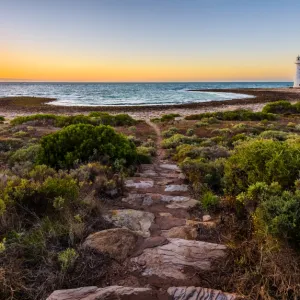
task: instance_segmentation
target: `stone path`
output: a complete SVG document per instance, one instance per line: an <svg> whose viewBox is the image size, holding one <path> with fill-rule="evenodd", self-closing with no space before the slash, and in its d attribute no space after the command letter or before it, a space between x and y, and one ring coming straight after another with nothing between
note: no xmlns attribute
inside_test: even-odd
<svg viewBox="0 0 300 300"><path fill-rule="evenodd" d="M127 193L123 199L119 209L108 211L104 218L117 228L102 231L91 235L87 238L83 246L92 248L102 252L106 252L120 264L128 265L128 273L135 277L138 287L111 286L105 288L89 287L71 290L56 291L48 298L49 300L84 299L153 299L195 300L210 299L216 300L237 299L236 295L199 287L199 278L196 274L201 271L209 271L216 268L218 261L226 257L226 245L197 241L197 228L204 226L212 226L213 222L207 216L202 220L193 220L188 211L198 203L190 195L189 188L185 181L184 177L177 165L164 159L164 151L160 146L162 140L159 129L156 125L148 121L149 125L156 131L158 144L157 155L152 164L141 166L135 177L129 178L125 181Z"/></svg>

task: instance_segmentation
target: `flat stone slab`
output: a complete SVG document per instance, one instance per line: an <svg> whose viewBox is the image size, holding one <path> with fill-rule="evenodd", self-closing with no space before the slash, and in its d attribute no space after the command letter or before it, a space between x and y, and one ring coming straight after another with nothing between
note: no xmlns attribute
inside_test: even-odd
<svg viewBox="0 0 300 300"><path fill-rule="evenodd" d="M130 209L125 209L123 210L111 210L108 215L104 215L104 219L112 223L117 227L124 227L129 229L144 237L150 237L150 232L149 230L155 218L154 214L148 212Z"/></svg>
<svg viewBox="0 0 300 300"><path fill-rule="evenodd" d="M197 231L196 227L186 225L184 226L174 227L168 230L163 230L161 234L163 237L170 238L177 238L191 240L195 240L197 237Z"/></svg>
<svg viewBox="0 0 300 300"><path fill-rule="evenodd" d="M142 276L157 276L163 279L171 278L179 280L183 280L187 279L187 275L183 272L185 267L190 267L196 270L211 270L212 261L213 262L218 259L225 257L226 246L218 244L174 238L168 238L169 243L165 245L160 246L150 249L145 249L141 255L130 260L140 266L142 271Z"/></svg>
<svg viewBox="0 0 300 300"><path fill-rule="evenodd" d="M159 300L157 292L153 291L149 288L126 287L120 286L111 286L103 288L99 288L94 286L89 287L85 287L73 289L63 290L58 290L53 292L46 300L108 300L117 300L115 299L124 300L142 300L140 299L149 300Z"/></svg>
<svg viewBox="0 0 300 300"><path fill-rule="evenodd" d="M166 204L166 207L174 209L179 208L187 209L193 207L198 204L198 201L189 197L183 196L176 196L164 195L152 193L146 193L142 194L138 193L132 193L134 194L129 194L126 198L122 198L122 201L132 205L141 206L139 205L146 206L150 206L154 204Z"/></svg>
<svg viewBox="0 0 300 300"><path fill-rule="evenodd" d="M187 185L181 184L183 185L167 185L165 188L165 192L176 192L178 191L183 192L188 191L188 185Z"/></svg>
<svg viewBox="0 0 300 300"><path fill-rule="evenodd" d="M160 168L174 171L180 172L180 168L175 164L162 164L161 163Z"/></svg>
<svg viewBox="0 0 300 300"><path fill-rule="evenodd" d="M97 232L88 236L83 244L84 247L88 247L94 249L99 252L104 253L109 253L110 257L122 263L127 257L129 257L136 246L138 239L138 235L132 231L125 228L113 228L115 229L110 229Z"/></svg>
<svg viewBox="0 0 300 300"><path fill-rule="evenodd" d="M133 180L134 179L130 179L125 181L125 187L130 188L141 189L145 189L150 188L154 186L154 184L153 180L141 180L137 179Z"/></svg>
<svg viewBox="0 0 300 300"><path fill-rule="evenodd" d="M231 294L222 292L222 291L199 287L195 287L191 286L193 287L171 287L168 289L168 293L172 298L174 300L233 300L237 298L236 294Z"/></svg>

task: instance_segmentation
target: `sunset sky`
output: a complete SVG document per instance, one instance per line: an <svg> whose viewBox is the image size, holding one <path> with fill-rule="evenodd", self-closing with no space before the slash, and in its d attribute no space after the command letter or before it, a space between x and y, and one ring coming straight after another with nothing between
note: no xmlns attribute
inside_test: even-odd
<svg viewBox="0 0 300 300"><path fill-rule="evenodd" d="M0 80L58 81L219 81L292 81L294 73L294 60L300 52L300 1L287 0L139 0L0 0Z"/></svg>

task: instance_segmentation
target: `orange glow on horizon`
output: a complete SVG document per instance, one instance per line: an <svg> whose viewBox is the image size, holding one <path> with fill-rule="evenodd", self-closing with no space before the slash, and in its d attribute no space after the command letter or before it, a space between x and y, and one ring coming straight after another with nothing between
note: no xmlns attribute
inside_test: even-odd
<svg viewBox="0 0 300 300"><path fill-rule="evenodd" d="M38 53L22 54L15 51L8 51L7 49L0 55L0 80L25 81L52 81L97 82L115 82L180 81L242 81L247 80L251 81L270 80L291 80L294 70L292 62L287 66L287 62L282 62L281 64L265 63L258 61L244 63L240 61L234 61L221 63L213 59L204 61L186 58L182 58L177 60L173 58L149 58L151 59L120 57L114 59L110 57L106 59L70 56L48 55L42 55Z"/></svg>

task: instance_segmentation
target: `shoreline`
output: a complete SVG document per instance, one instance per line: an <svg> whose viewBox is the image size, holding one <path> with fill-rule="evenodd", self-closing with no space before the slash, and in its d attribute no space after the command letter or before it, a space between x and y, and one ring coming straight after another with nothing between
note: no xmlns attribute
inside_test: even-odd
<svg viewBox="0 0 300 300"><path fill-rule="evenodd" d="M255 111L261 110L266 103L281 100L287 100L293 102L300 100L300 89L288 88L270 89L219 89L197 90L190 90L196 92L224 92L242 94L246 94L253 97L248 98L216 101L211 101L195 103L177 104L170 105L124 106L65 106L50 104L46 104L56 99L50 98L24 97L10 97L0 98L0 114L9 119L18 116L40 113L64 114L68 115L77 114L86 114L92 111L104 111L110 113L127 113L136 118L147 119L160 116L167 113L178 113L183 116L191 114L206 112L211 111L234 110L239 108L248 109Z"/></svg>

